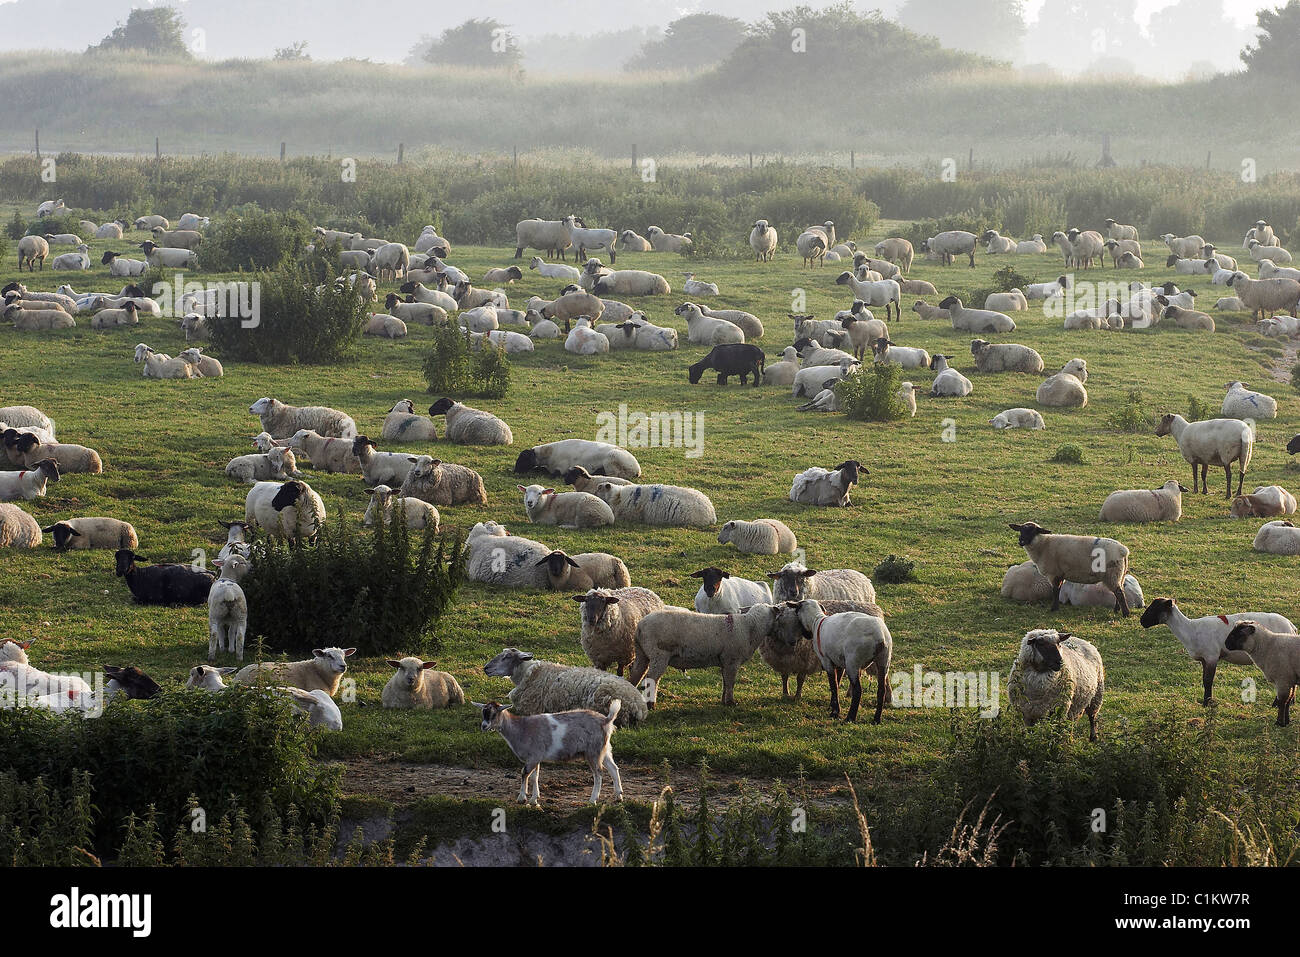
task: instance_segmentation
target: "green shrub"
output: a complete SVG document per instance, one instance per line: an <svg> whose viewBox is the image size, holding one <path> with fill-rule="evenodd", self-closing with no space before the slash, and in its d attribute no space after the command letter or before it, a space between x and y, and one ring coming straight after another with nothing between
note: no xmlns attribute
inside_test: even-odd
<svg viewBox="0 0 1300 957"><path fill-rule="evenodd" d="M1077 445L1070 444L1066 444L1059 447L1050 459L1053 462L1067 464L1087 464L1083 452Z"/></svg>
<svg viewBox="0 0 1300 957"><path fill-rule="evenodd" d="M423 361L422 369L428 384L428 392L443 395L474 395L489 398L501 398L507 393L511 380L511 367L504 350L483 339L479 350L471 350L469 335L454 325L443 325L433 329L432 348Z"/></svg>
<svg viewBox="0 0 1300 957"><path fill-rule="evenodd" d="M898 395L902 379L902 368L894 363L873 363L840 380L834 387L841 409L852 419L868 421L892 421L902 419L909 414L908 407Z"/></svg>
<svg viewBox="0 0 1300 957"><path fill-rule="evenodd" d="M1199 421L1216 417L1216 413L1212 406L1193 395L1189 395L1186 417L1189 422Z"/></svg>
<svg viewBox="0 0 1300 957"><path fill-rule="evenodd" d="M1295 364L1290 371L1290 384L1298 391L1300 391L1300 363Z"/></svg>
<svg viewBox="0 0 1300 957"><path fill-rule="evenodd" d="M311 232L311 225L302 214L295 212L265 212L254 204L230 210L217 219L205 236L200 251L200 260L204 269L219 272L242 270L273 269L299 254Z"/></svg>
<svg viewBox="0 0 1300 957"><path fill-rule="evenodd" d="M871 576L873 581L877 583L898 584L917 581L915 573L915 562L904 556L890 554L880 563L876 566Z"/></svg>
<svg viewBox="0 0 1300 957"><path fill-rule="evenodd" d="M237 317L224 317L211 320L210 325L214 351L226 359L271 364L334 364L354 358L369 315L368 305L358 289L347 284L319 283L307 266L287 263L276 270L248 274L250 280L260 284L260 310L255 322Z"/></svg>
<svg viewBox="0 0 1300 957"><path fill-rule="evenodd" d="M1147 431L1153 427L1152 415L1142 406L1142 393L1138 390L1134 389L1129 391L1125 405L1107 416L1107 424L1110 429L1117 431L1133 433Z"/></svg>
<svg viewBox="0 0 1300 957"><path fill-rule="evenodd" d="M9 239L17 240L27 234L27 222L19 211L15 210L14 214L6 228L6 232Z"/></svg>
<svg viewBox="0 0 1300 957"><path fill-rule="evenodd" d="M464 577L465 557L458 541L439 538L430 527L415 541L395 511L390 520L376 525L372 536L361 536L343 514L336 514L322 529L314 545L286 545L273 540L258 543L255 564L242 583L249 606L249 641L260 641L271 653L305 654L328 638L327 644L358 648L359 655L368 656L422 650L434 654L441 646L441 638L432 632L437 620L448 609Z"/></svg>

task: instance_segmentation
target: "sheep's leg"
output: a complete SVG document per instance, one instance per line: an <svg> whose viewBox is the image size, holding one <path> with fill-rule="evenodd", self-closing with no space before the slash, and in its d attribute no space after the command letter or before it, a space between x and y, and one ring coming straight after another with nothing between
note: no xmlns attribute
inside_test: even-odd
<svg viewBox="0 0 1300 957"><path fill-rule="evenodd" d="M612 756L612 751L608 748L605 749L603 760L603 764L606 770L611 776L614 788L615 796L615 801L623 801L623 789L621 783L621 778L619 770Z"/></svg>
<svg viewBox="0 0 1300 957"><path fill-rule="evenodd" d="M1089 711L1088 716L1090 724L1090 731L1089 740L1093 742L1097 741L1097 711Z"/></svg>
<svg viewBox="0 0 1300 957"><path fill-rule="evenodd" d="M1239 478L1237 492L1236 491L1237 496L1242 496L1242 485L1244 481L1244 459L1238 459L1238 466ZM1230 490L1230 479L1231 467L1229 464L1228 468L1229 480L1228 484ZM1231 497L1231 494L1226 497Z"/></svg>
<svg viewBox="0 0 1300 957"><path fill-rule="evenodd" d="M722 670L723 686L722 702L724 706L731 706L735 704L734 693L734 686L738 670L738 664L734 663L725 664Z"/></svg>
<svg viewBox="0 0 1300 957"><path fill-rule="evenodd" d="M1127 601L1127 597L1123 590L1122 583L1115 586L1111 589L1116 598L1116 604L1114 610L1122 612L1124 617L1129 617L1130 611Z"/></svg>
<svg viewBox="0 0 1300 957"><path fill-rule="evenodd" d="M724 387L727 383L728 375L724 373L719 373L717 377L717 384Z"/></svg>
<svg viewBox="0 0 1300 957"><path fill-rule="evenodd" d="M590 803L597 804L601 790L601 755L592 755L588 758L589 766L593 775L593 786L590 801Z"/></svg>
<svg viewBox="0 0 1300 957"><path fill-rule="evenodd" d="M882 716L886 695L888 691L888 677L887 673L882 674L882 669L877 665L877 694L876 709L873 718L873 724L880 724Z"/></svg>
<svg viewBox="0 0 1300 957"><path fill-rule="evenodd" d="M827 670L831 701L830 710L830 716L833 718L838 718L840 713L839 705L837 669L833 667Z"/></svg>
<svg viewBox="0 0 1300 957"><path fill-rule="evenodd" d="M856 722L861 695L861 673L859 669L850 669L848 673L851 696L851 701L848 713L846 718L846 722Z"/></svg>
<svg viewBox="0 0 1300 957"><path fill-rule="evenodd" d="M516 251L514 257L516 259L521 259L524 247L520 246L516 248Z"/></svg>
<svg viewBox="0 0 1300 957"><path fill-rule="evenodd" d="M789 678L789 674L783 674L782 677L783 698L789 698L789 693L788 686ZM802 679L800 679L800 686L802 683Z"/></svg>
<svg viewBox="0 0 1300 957"><path fill-rule="evenodd" d="M1052 612L1060 609L1060 592L1065 580L1063 575L1053 579L1053 603L1051 607Z"/></svg>
<svg viewBox="0 0 1300 957"><path fill-rule="evenodd" d="M1217 667L1217 662L1213 663L1202 661L1203 674L1202 675L1204 695L1202 702L1203 706L1207 706L1211 703L1213 691L1213 685Z"/></svg>
<svg viewBox="0 0 1300 957"><path fill-rule="evenodd" d="M234 644L234 649L238 661L243 662L246 638L246 622L241 624L235 629Z"/></svg>
<svg viewBox="0 0 1300 957"><path fill-rule="evenodd" d="M1208 483L1207 479L1208 467L1208 463L1203 463L1201 466L1201 494L1208 494Z"/></svg>
<svg viewBox="0 0 1300 957"><path fill-rule="evenodd" d="M1277 688L1278 714L1276 725L1283 727L1289 725L1290 721L1289 711L1291 702L1291 698L1294 688L1287 688L1284 693L1283 686L1279 684Z"/></svg>
<svg viewBox="0 0 1300 957"><path fill-rule="evenodd" d="M528 786L529 776L531 772L528 766L524 765L520 772L521 776L521 785L517 803L527 803L528 799Z"/></svg>
<svg viewBox="0 0 1300 957"><path fill-rule="evenodd" d="M219 642L219 637L218 626L214 625L210 625L210 634L208 660L211 662L216 660L216 655Z"/></svg>
<svg viewBox="0 0 1300 957"><path fill-rule="evenodd" d="M616 673L620 678L624 676L624 667L623 663L619 662L616 665Z"/></svg>
<svg viewBox="0 0 1300 957"><path fill-rule="evenodd" d="M1193 478L1193 493L1198 492L1197 479L1197 466L1194 462L1191 467Z"/></svg>
<svg viewBox="0 0 1300 957"><path fill-rule="evenodd" d="M1232 468L1231 463L1224 466L1225 470L1226 478L1225 499L1231 499L1232 495L1232 487L1231 476ZM1241 494L1240 486L1239 486L1237 495Z"/></svg>

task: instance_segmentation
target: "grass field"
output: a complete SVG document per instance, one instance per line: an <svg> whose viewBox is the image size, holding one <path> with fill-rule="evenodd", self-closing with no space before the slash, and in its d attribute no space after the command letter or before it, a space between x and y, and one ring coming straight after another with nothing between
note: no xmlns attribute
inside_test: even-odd
<svg viewBox="0 0 1300 957"><path fill-rule="evenodd" d="M1148 412L1185 411L1193 395L1217 411L1227 382L1237 378L1280 399L1278 419L1260 424L1248 485L1296 482L1284 445L1300 426L1300 396L1270 375L1283 350L1257 336L1244 315L1219 316L1216 334L1158 328L1120 333L1066 332L1039 309L1016 315L1019 330L999 339L1032 345L1053 371L1075 355L1088 360L1090 404L1081 410L1045 410L1046 432L993 431L987 420L1008 406L1034 406L1035 376L974 374L966 335L906 311L891 333L898 343L949 353L976 388L964 400L919 398L916 418L885 425L797 411L787 388L688 385L685 367L707 350L687 343L674 295L634 303L681 333L680 351L575 358L555 340L514 361L516 383L502 401L470 400L511 423L514 447L415 447L481 472L490 504L442 510L446 533L462 538L474 522L489 519L569 552L608 550L624 558L634 581L689 607L698 583L688 573L710 564L756 579L780 564L717 544L716 532L631 526L593 532L528 527L511 467L520 448L568 437L594 438L601 412L695 412L703 417L703 454L690 459L681 448L636 449L647 481L695 486L710 495L720 519L774 517L794 528L811 567L871 569L891 552L915 559L918 582L877 587L895 641L895 670L994 671L1005 677L1026 629L1059 625L1097 644L1105 659L1108 678L1101 734L1114 734L1123 723L1170 714L1201 723L1200 672L1166 628L1147 631L1105 609L1030 607L998 596L1003 571L1026 558L1006 522L1032 520L1056 531L1108 535L1126 542L1147 598L1175 595L1189 615L1254 609L1297 615L1293 560L1253 552L1250 542L1260 522L1229 519L1220 473L1211 472L1211 495L1186 495L1181 523L1119 527L1096 520L1103 497L1117 488L1152 488L1189 474L1171 438L1111 430L1106 419L1138 388ZM222 473L259 427L247 407L260 396L345 409L372 436L394 401L409 396L420 411L431 401L419 370L429 329L413 325L407 341L365 341L361 361L342 367L274 368L228 362L220 380L144 380L130 356L137 341L174 355L185 346L174 321L150 319L130 331L0 332L0 404L33 403L56 420L60 440L94 446L105 459L103 476L69 475L28 508L43 525L71 516L110 515L133 522L148 561L188 561L194 549L216 550L225 538L217 520L242 518L245 490ZM756 655L739 675L736 707L722 708L717 672L669 673L650 721L616 735L615 752L627 770L708 761L715 770L753 778L840 778L845 770L884 786L925 774L950 746L949 713L943 709L887 710L882 725L840 725L828 719L826 681L812 677L801 701L781 700L779 680ZM4 553L0 605L8 610L6 635L38 638L33 659L52 669L90 669L104 663L139 665L167 685L206 655L206 611L134 606L106 551L56 553ZM566 592L493 591L470 583L438 629L445 644L439 660L477 700L503 697L509 682L484 677L480 666L505 645L579 665L578 615ZM516 766L503 741L482 735L470 709L431 713L385 712L378 700L391 671L381 660L355 662L358 702L342 704L346 730L322 741L324 756L349 760L381 758L505 770ZM809 272L785 249L773 263L683 260L673 254L621 254L617 265L660 271L678 288L684 268L721 286L720 306L744 308L762 318L769 362L791 341L791 290L806 290L807 311L826 318L849 302L834 265ZM1294 748L1299 727L1275 728L1267 691L1244 704L1241 682L1264 679L1255 668L1224 665L1216 689L1222 743L1245 756L1264 736ZM857 457L871 470L846 510L796 506L786 498L794 474L811 465L829 466ZM918 264L912 272L945 292L989 286L993 271L1009 263L1036 282L1061 274L1059 253L1032 257L978 257L976 269ZM366 503L362 478L306 470L330 511L359 519ZM29 288L119 289L98 264L89 272L22 275ZM506 248L455 247L451 261L475 276L510 259ZM530 273L507 289L513 305L533 294L554 296L562 283ZM1084 449L1085 465L1053 464L1053 451L1066 442ZM1203 277L1177 277L1201 292L1203 309L1222 294ZM1134 273L1096 269L1081 278L1131 279ZM17 279L12 243L0 279ZM885 222L858 244L875 242L898 224ZM914 370L909 376L925 394L933 374ZM1240 240L1216 235L1220 249L1236 252ZM1140 278L1163 281L1168 271L1149 267ZM955 441L943 440L947 418L955 420ZM111 245L95 241L91 261Z"/></svg>

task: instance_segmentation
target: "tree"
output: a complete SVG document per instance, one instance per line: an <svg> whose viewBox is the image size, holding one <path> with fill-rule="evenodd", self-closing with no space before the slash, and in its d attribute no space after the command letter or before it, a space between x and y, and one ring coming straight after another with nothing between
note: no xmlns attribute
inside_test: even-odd
<svg viewBox="0 0 1300 957"><path fill-rule="evenodd" d="M1260 10L1257 15L1257 24L1260 32L1255 45L1246 47L1240 54L1250 76L1274 76L1295 77L1300 71L1300 63L1295 54L1296 46L1300 41L1300 0L1291 0L1286 6L1270 10Z"/></svg>
<svg viewBox="0 0 1300 957"><path fill-rule="evenodd" d="M698 70L709 67L733 51L745 36L746 24L739 19L707 13L683 16L668 25L662 38L645 43L640 51L626 63L625 70L632 71L657 70Z"/></svg>
<svg viewBox="0 0 1300 957"><path fill-rule="evenodd" d="M1040 9L1038 20L1029 35L1028 58L1037 61L1045 61L1069 73L1080 73L1090 69L1094 61L1120 59L1134 63L1145 62L1150 52L1150 44L1142 33L1135 18L1137 0L1047 0Z"/></svg>
<svg viewBox="0 0 1300 957"><path fill-rule="evenodd" d="M277 61L307 61L311 60L311 56L306 51L308 44L306 40L295 42L289 46L276 49L274 54L273 59Z"/></svg>
<svg viewBox="0 0 1300 957"><path fill-rule="evenodd" d="M1017 59L1026 30L1021 0L965 0L960 5L947 0L908 0L899 11L898 20L903 26L917 33L936 37L946 46L972 51L1001 59Z"/></svg>
<svg viewBox="0 0 1300 957"><path fill-rule="evenodd" d="M492 18L469 19L458 26L444 30L438 38L430 42L420 58L431 64L483 68L516 69L523 56L516 39L500 22Z"/></svg>
<svg viewBox="0 0 1300 957"><path fill-rule="evenodd" d="M167 56L190 57L191 53L184 39L185 22L174 8L164 6L149 9L137 8L131 11L125 23L119 23L112 32L98 44L90 47L90 51L134 51Z"/></svg>
<svg viewBox="0 0 1300 957"><path fill-rule="evenodd" d="M1223 0L1181 0L1152 14L1148 28L1153 44L1151 56L1145 59L1147 66L1154 65L1169 79L1182 79L1190 75L1206 76L1218 72L1233 70L1236 66L1236 56L1248 39L1248 34L1226 15Z"/></svg>

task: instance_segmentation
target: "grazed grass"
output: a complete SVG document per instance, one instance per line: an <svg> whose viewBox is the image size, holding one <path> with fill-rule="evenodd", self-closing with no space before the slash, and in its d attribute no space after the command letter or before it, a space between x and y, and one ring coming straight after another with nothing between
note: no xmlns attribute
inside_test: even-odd
<svg viewBox="0 0 1300 957"><path fill-rule="evenodd" d="M570 552L605 549L623 556L636 583L655 589L668 602L689 606L697 584L687 574L709 564L757 578L779 563L718 545L713 531L628 527L584 532L528 527L511 468L520 447L571 436L594 438L599 412L683 410L704 415L703 456L688 459L681 448L636 449L648 480L696 486L711 495L720 519L775 517L794 528L812 566L871 569L892 553L915 561L916 581L878 588L895 641L895 669L1007 671L1025 629L1057 624L1099 645L1109 672L1103 724L1169 712L1200 722L1199 671L1165 628L1149 632L1102 609L1048 609L1007 603L997 594L1003 571L1025 557L1005 523L1032 519L1057 531L1113 535L1126 543L1147 596L1175 595L1191 615L1256 608L1296 615L1292 561L1251 551L1256 524L1228 519L1219 474L1208 497L1187 495L1180 524L1118 527L1097 522L1100 501L1115 488L1155 487L1188 471L1171 440L1111 430L1106 421L1138 387L1151 411L1184 410L1192 393L1217 409L1226 382L1238 378L1279 398L1279 419L1261 424L1249 481L1289 483L1285 442L1295 430L1300 400L1264 372L1272 360L1242 344L1254 335L1239 317L1221 317L1215 335L1160 328L1124 333L1067 333L1040 312L1021 313L1019 331L1000 339L1033 345L1053 370L1075 355L1088 359L1090 404L1082 410L1045 410L1046 432L993 431L986 421L1004 408L1032 404L1037 378L972 373L968 336L908 313L891 330L896 342L954 354L976 390L964 400L920 399L917 417L894 423L860 423L841 416L796 413L787 389L689 386L684 368L705 350L686 343L674 296L635 303L682 333L681 351L577 358L552 341L516 363L516 385L504 400L475 402L510 422L517 446L495 449L436 444L427 450L481 472L491 504L442 510L448 534L460 536L486 518ZM149 561L188 560L194 548L215 549L224 538L217 520L241 517L244 491L221 470L258 428L247 406L261 395L345 409L372 435L395 400L429 401L419 369L430 330L415 325L406 342L366 342L357 364L325 368L274 368L228 362L223 380L145 381L130 356L136 341L175 355L184 345L174 323L151 319L137 329L117 332L0 333L0 405L29 401L55 418L61 439L97 447L107 464L103 476L68 476L29 509L43 524L74 515L110 514L134 522ZM650 721L615 738L620 762L690 766L705 756L714 769L756 777L858 775L897 782L922 774L951 744L945 712L891 709L880 726L838 726L827 718L825 681L812 678L801 702L781 700L778 679L757 657L741 670L734 708L722 708L717 672L670 673ZM54 669L133 663L171 683L206 654L206 612L133 606L107 552L56 554L48 548L0 555L0 606L8 610L5 635L38 637L37 660ZM567 595L467 587L443 623L441 667L456 674L471 698L502 698L509 683L483 676L480 665L507 644L573 664L583 663L575 607ZM506 747L465 709L432 714L383 711L378 696L391 671L381 660L356 662L358 703L343 705L345 730L325 740L327 756L392 755L410 761L514 766ZM788 341L791 289L806 289L809 311L825 317L848 303L833 266L810 272L787 253L768 266L733 260L691 262L690 269L724 289L721 305L747 308L767 324L762 344L772 361ZM1294 746L1297 730L1273 728L1266 692L1252 705L1241 702L1240 682L1263 679L1255 668L1224 665L1217 694L1224 744L1246 753L1263 734ZM845 458L861 459L871 471L847 510L794 506L786 497L793 474L810 465L832 466ZM987 286L1003 258L980 256L977 269L919 264L912 272L946 290ZM365 508L362 479L307 472L332 513ZM34 287L118 288L98 265L90 275L48 272L22 278ZM506 249L458 247L452 260L475 276L510 257ZM628 254L618 265L660 271L678 286L685 262L670 254ZM529 274L508 289L512 301L556 293L561 284ZM1035 282L1059 275L1059 257L1051 254L1014 261ZM1063 442L1085 449L1084 466L1048 461ZM946 418L956 420L956 442L942 441ZM908 370L923 394L932 374ZM0 274L14 279L12 256ZM1142 278L1169 278L1153 267Z"/></svg>

